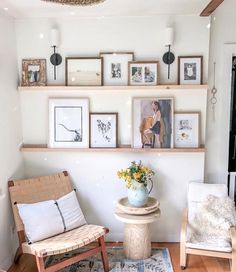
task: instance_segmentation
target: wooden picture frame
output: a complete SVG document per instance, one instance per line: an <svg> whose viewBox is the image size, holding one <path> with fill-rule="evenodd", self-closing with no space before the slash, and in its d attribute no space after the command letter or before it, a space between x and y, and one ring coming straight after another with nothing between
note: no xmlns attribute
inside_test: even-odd
<svg viewBox="0 0 236 272"><path fill-rule="evenodd" d="M197 84L203 84L203 56L179 56L178 59L178 84L180 85L184 85L184 84L188 85Z"/></svg>
<svg viewBox="0 0 236 272"><path fill-rule="evenodd" d="M134 52L128 52L122 51L124 52L100 52L99 56L104 58L103 59L103 84L106 86L127 86L128 84L128 62L130 61L134 61Z"/></svg>
<svg viewBox="0 0 236 272"><path fill-rule="evenodd" d="M103 84L103 58L99 57L67 57L65 63L66 61L65 78L65 85L68 86L102 86Z"/></svg>
<svg viewBox="0 0 236 272"><path fill-rule="evenodd" d="M199 112L175 112L174 115L174 147L179 148L199 148L200 146L200 127L201 129L200 120L201 113Z"/></svg>
<svg viewBox="0 0 236 272"><path fill-rule="evenodd" d="M151 86L149 85L153 86L158 85L159 79L159 61L133 61L128 63L128 85Z"/></svg>
<svg viewBox="0 0 236 272"><path fill-rule="evenodd" d="M90 113L89 122L90 120L89 138L89 142L90 142L89 146L92 148L117 148L118 146L118 113L116 112L97 112L95 113ZM112 123L113 121L113 125L112 127Z"/></svg>
<svg viewBox="0 0 236 272"><path fill-rule="evenodd" d="M89 98L66 98L62 97L60 98L49 98L49 131L48 148L89 148Z"/></svg>
<svg viewBox="0 0 236 272"><path fill-rule="evenodd" d="M46 86L46 59L23 59L22 62L22 80L21 85L24 86Z"/></svg>
<svg viewBox="0 0 236 272"><path fill-rule="evenodd" d="M137 97L133 98L132 103L132 148L174 148L174 136L173 132L174 122L174 97L160 97ZM159 121L159 124L156 122Z"/></svg>

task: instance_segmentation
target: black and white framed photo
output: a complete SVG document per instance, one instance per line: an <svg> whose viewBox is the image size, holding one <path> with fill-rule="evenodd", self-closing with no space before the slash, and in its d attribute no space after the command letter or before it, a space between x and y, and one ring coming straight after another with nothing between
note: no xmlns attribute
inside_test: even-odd
<svg viewBox="0 0 236 272"><path fill-rule="evenodd" d="M99 57L67 57L66 60L66 86L99 86L103 85L103 58Z"/></svg>
<svg viewBox="0 0 236 272"><path fill-rule="evenodd" d="M174 141L175 147L192 148L198 148L199 146L200 125L200 113L198 112L176 112L174 115L175 122Z"/></svg>
<svg viewBox="0 0 236 272"><path fill-rule="evenodd" d="M89 102L88 98L49 98L49 137L48 146L52 148L89 148Z"/></svg>
<svg viewBox="0 0 236 272"><path fill-rule="evenodd" d="M139 85L143 86L148 85L158 85L159 77L158 71L159 63L158 61L132 61L134 62L129 62L128 66L129 72L129 82L128 80L129 85Z"/></svg>
<svg viewBox="0 0 236 272"><path fill-rule="evenodd" d="M99 56L103 58L103 84L106 85L116 86L117 85L128 85L128 62L134 60L134 53L132 52L101 52Z"/></svg>
<svg viewBox="0 0 236 272"><path fill-rule="evenodd" d="M90 113L90 147L93 148L116 148L118 145L118 113Z"/></svg>
<svg viewBox="0 0 236 272"><path fill-rule="evenodd" d="M202 84L203 72L203 56L179 56L178 59L178 84L190 84L188 85L195 84Z"/></svg>
<svg viewBox="0 0 236 272"><path fill-rule="evenodd" d="M150 97L142 98L133 98L132 129L132 147L137 148L173 148L173 120L174 98Z"/></svg>

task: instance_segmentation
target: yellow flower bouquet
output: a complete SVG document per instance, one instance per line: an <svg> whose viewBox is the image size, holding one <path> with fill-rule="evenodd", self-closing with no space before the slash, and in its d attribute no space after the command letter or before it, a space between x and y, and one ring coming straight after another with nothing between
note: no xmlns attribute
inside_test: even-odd
<svg viewBox="0 0 236 272"><path fill-rule="evenodd" d="M117 172L118 178L120 179L124 179L126 186L129 189L131 187L132 181L133 180L144 185L146 188L150 180L152 183L151 177L156 173L148 167L143 165L141 161L138 163L134 161L132 161L130 166L126 169L122 169Z"/></svg>

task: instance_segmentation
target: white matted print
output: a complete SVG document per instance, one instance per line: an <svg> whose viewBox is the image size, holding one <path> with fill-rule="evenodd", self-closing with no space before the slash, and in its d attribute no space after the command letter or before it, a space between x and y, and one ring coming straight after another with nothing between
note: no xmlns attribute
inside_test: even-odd
<svg viewBox="0 0 236 272"><path fill-rule="evenodd" d="M89 146L89 100L86 98L72 98L50 98L49 101L49 137L48 146L53 148L88 148Z"/></svg>
<svg viewBox="0 0 236 272"><path fill-rule="evenodd" d="M132 52L114 52L116 53L110 52L101 52L99 57L103 57L103 81L104 85L115 85L113 86L120 85L128 85L128 62L134 60L134 53Z"/></svg>
<svg viewBox="0 0 236 272"><path fill-rule="evenodd" d="M175 122L175 132L174 141L175 147L181 147L198 148L199 146L199 131L200 123L199 125L200 119L200 113L198 112L191 112L187 113L176 113L174 114Z"/></svg>
<svg viewBox="0 0 236 272"><path fill-rule="evenodd" d="M117 147L118 135L118 113L90 113L90 147L95 148L115 148Z"/></svg>
<svg viewBox="0 0 236 272"><path fill-rule="evenodd" d="M158 71L158 65L159 65L158 61L149 61L151 62L145 61L142 62L136 61L132 62L129 62L129 85L157 85L158 83L159 78Z"/></svg>
<svg viewBox="0 0 236 272"><path fill-rule="evenodd" d="M203 64L203 57L201 56L182 56L178 57L178 83L181 84L202 84Z"/></svg>
<svg viewBox="0 0 236 272"><path fill-rule="evenodd" d="M135 148L173 148L173 106L174 108L173 98L164 98L153 97L149 98L133 98L133 125L132 146Z"/></svg>

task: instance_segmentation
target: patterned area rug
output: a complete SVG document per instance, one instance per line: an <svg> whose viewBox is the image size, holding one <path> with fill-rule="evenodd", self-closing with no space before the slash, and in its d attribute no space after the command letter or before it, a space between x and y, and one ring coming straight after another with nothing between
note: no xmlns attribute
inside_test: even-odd
<svg viewBox="0 0 236 272"><path fill-rule="evenodd" d="M107 247L107 250L109 261L110 272L173 272L170 256L167 248L152 248L152 256L146 260L136 261L129 260L124 257L123 247ZM60 272L104 272L103 267L101 259L101 254L97 254L85 260L79 262L64 269L60 270ZM57 262L76 254L76 253L68 253L60 255L51 256L46 259L46 266L49 266Z"/></svg>

